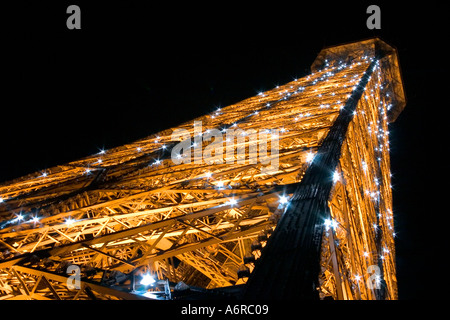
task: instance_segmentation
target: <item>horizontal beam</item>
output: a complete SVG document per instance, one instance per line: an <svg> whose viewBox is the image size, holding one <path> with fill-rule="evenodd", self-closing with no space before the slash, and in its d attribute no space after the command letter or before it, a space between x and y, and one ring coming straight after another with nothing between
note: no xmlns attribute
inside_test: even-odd
<svg viewBox="0 0 450 320"><path fill-rule="evenodd" d="M81 286L85 285L94 291L103 294L113 296L126 300L152 300L147 297L116 289L98 284L91 281L85 280L80 280L80 284ZM39 270L34 268L21 266L13 266L12 268L17 271L24 273L30 274L36 276L45 276L45 278L65 284L66 284L70 277L68 277L48 271Z"/></svg>

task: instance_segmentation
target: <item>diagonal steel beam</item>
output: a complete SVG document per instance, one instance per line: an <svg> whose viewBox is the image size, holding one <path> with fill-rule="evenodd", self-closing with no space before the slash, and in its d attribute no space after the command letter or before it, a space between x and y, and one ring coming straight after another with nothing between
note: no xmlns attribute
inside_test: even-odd
<svg viewBox="0 0 450 320"><path fill-rule="evenodd" d="M87 280L80 280L81 285L84 285L85 288L88 287L94 291L99 293L116 297L126 300L151 300L149 298L129 292L113 288L106 286ZM36 269L31 267L17 266L13 267L14 272L18 271L22 273L30 274L38 277L41 276L45 277L47 279L52 280L58 282L62 284L67 284L69 277L63 275L48 271Z"/></svg>
<svg viewBox="0 0 450 320"><path fill-rule="evenodd" d="M342 144L346 135L349 124L358 103L373 71L377 60L375 59L369 65L357 86L347 101L345 106L339 115L319 149L315 160L308 168L294 195L290 205L280 220L263 253L261 259L249 279L244 294L244 298L261 299L318 299L318 276L320 268L320 251L324 220L330 216L327 202L333 184L332 175L338 165Z"/></svg>

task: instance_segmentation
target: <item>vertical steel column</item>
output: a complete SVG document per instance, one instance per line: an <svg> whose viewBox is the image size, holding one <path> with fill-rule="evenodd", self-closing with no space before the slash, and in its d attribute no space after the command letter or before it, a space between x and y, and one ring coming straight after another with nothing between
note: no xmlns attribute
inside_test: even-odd
<svg viewBox="0 0 450 320"><path fill-rule="evenodd" d="M249 279L243 295L243 299L318 299L318 275L320 268L320 252L324 222L330 215L327 203L333 184L332 176L339 162L342 144L345 138L349 124L353 117L353 114L378 60L374 59L366 70L355 89L352 93L328 134L319 148L316 157L307 170L294 195L289 206L280 220L273 234L269 239L260 259Z"/></svg>

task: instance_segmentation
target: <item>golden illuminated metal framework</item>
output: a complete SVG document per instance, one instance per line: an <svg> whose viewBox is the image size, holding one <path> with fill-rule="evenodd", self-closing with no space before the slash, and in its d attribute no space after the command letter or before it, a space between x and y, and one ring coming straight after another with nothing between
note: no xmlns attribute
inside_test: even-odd
<svg viewBox="0 0 450 320"><path fill-rule="evenodd" d="M405 105L405 100L396 51L377 38L322 50L313 65L311 74L196 119L138 141L16 179L0 185L0 299L172 299L187 286L211 294L225 287L234 287L239 296L273 298L397 299L391 182L390 177L388 123L394 121ZM195 137L194 121L202 123L203 134L211 129L265 132L254 139L238 139L230 148L248 151L243 158L223 152L224 161L194 161L175 164L171 151L178 142L171 136L175 129L184 129ZM265 170L262 161L251 161L252 143L262 142L263 137L278 138L278 168ZM157 281L151 285L141 280L149 274ZM205 151L209 144L204 140L199 149Z"/></svg>

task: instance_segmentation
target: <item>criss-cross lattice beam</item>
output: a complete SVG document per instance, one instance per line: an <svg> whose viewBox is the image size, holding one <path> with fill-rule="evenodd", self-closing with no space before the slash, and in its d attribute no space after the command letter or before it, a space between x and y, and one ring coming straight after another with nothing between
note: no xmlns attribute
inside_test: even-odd
<svg viewBox="0 0 450 320"><path fill-rule="evenodd" d="M194 286L213 288L247 283L249 293L261 268L287 248L299 244L288 237L284 249L269 254L273 237L286 228L297 232L305 245L299 251L315 250L316 256L305 259L317 267L307 276L318 288L317 295L322 298L355 299L396 298L395 264L393 260L392 209L388 173L387 121L393 121L404 106L404 98L395 51L380 40L369 40L325 50L318 55L311 74L180 125L126 145L99 152L85 158L28 175L0 185L0 268L5 276L0 278L4 289L23 278L15 268L34 268L51 274L72 264L80 267L85 278L96 270L104 278L91 280L106 287L116 278L135 279L149 272L161 280L182 281ZM305 230L292 222L297 218L289 212L294 208L309 208L312 219ZM62 296L49 277L43 274L34 280L54 294L45 297L57 298ZM375 289L367 287L374 265L378 268ZM96 298L90 287L74 298ZM373 193L378 197L376 204L368 200ZM334 173L342 180L327 180ZM285 277L288 273L279 272L280 264L274 272ZM11 291L3 290L0 294L9 297ZM370 223L376 223L377 230L371 230Z"/></svg>

